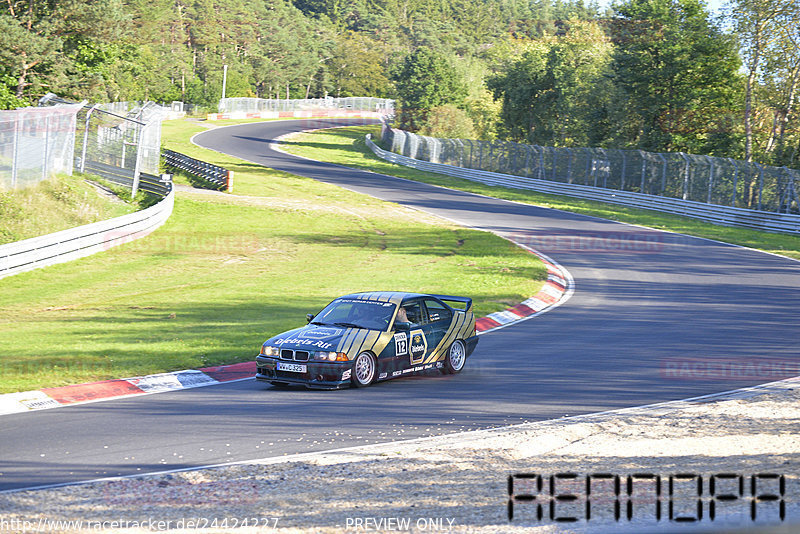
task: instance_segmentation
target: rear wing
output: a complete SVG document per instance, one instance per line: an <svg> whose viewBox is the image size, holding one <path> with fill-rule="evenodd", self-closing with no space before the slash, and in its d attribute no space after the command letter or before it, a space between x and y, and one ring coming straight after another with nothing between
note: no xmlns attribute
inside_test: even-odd
<svg viewBox="0 0 800 534"><path fill-rule="evenodd" d="M455 296L443 295L430 295L445 302L452 307L456 309L466 311L470 311L472 307L472 300L471 298ZM452 302L459 303L464 305L464 308L457 307L450 304Z"/></svg>

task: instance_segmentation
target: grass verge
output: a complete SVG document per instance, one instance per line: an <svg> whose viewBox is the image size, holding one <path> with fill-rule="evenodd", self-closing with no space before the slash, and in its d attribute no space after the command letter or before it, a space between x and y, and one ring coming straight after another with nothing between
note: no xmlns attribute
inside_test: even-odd
<svg viewBox="0 0 800 534"><path fill-rule="evenodd" d="M460 294L473 297L478 315L497 311L537 293L547 273L536 257L489 233L465 229L418 212L305 178L284 174L191 145L188 136L205 128L190 121L165 122L166 147L236 171L236 195L198 191L178 194L173 215L166 224L150 236L97 255L0 280L0 393L251 360L267 336L305 323L305 313L317 311L334 297L350 292L383 289Z"/></svg>
<svg viewBox="0 0 800 534"><path fill-rule="evenodd" d="M319 160L485 195L618 221L731 243L782 255L800 260L800 237L715 225L691 218L598 202L482 184L444 175L420 171L385 161L375 156L364 142L364 136L370 132L377 140L380 130L378 126L358 126L298 134L283 142L287 152Z"/></svg>
<svg viewBox="0 0 800 534"><path fill-rule="evenodd" d="M0 245L67 229L119 216L135 211L136 207L112 197L103 196L80 176L59 175L24 189L9 191L0 191Z"/></svg>

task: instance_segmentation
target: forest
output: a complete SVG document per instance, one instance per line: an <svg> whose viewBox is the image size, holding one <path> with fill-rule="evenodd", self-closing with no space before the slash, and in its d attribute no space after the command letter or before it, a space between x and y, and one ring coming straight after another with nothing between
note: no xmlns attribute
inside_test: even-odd
<svg viewBox="0 0 800 534"><path fill-rule="evenodd" d="M795 0L733 0L715 13L701 0L616 0L609 8L577 0L6 0L0 10L0 110L32 105L48 91L68 99L102 102L139 100L182 101L200 110L214 111L222 94L223 66L227 66L226 97L299 98L366 96L394 98L398 100L397 126L440 137L511 140L548 146L626 148L725 156L779 166L800 167L800 130L796 108L800 69L800 4Z"/></svg>

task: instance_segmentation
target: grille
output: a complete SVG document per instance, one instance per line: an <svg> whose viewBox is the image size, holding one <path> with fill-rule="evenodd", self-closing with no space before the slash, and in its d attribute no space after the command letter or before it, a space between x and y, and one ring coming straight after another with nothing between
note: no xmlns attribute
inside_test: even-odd
<svg viewBox="0 0 800 534"><path fill-rule="evenodd" d="M283 360L306 361L310 360L309 359L309 351L296 351L289 349L285 349L281 350L280 357Z"/></svg>

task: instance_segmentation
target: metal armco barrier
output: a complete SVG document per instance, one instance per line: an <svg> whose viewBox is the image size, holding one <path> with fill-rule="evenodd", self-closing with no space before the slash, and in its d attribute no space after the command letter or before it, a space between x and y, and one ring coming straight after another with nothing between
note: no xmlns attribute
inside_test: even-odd
<svg viewBox="0 0 800 534"><path fill-rule="evenodd" d="M85 172L98 175L109 181L130 188L133 186L135 171L132 169L126 169L102 163L91 161L86 161L84 165ZM166 196L171 190L171 181L161 177L141 172L139 178L139 184L138 188L143 191L155 194L161 196Z"/></svg>
<svg viewBox="0 0 800 534"><path fill-rule="evenodd" d="M550 194L567 196L610 203L686 216L722 225L742 227L765 231L795 234L800 233L800 215L760 211L705 203L598 187L565 183L465 168L419 160L387 151L379 147L372 141L371 136L367 135L366 144L379 157L388 161L424 171L439 173L482 183L488 185L530 190Z"/></svg>
<svg viewBox="0 0 800 534"><path fill-rule="evenodd" d="M164 150L162 153L166 166L181 170L206 181L215 186L215 189L223 189L231 193L233 185L233 171L228 170L206 162L192 158L183 154L169 150Z"/></svg>
<svg viewBox="0 0 800 534"><path fill-rule="evenodd" d="M112 247L144 237L166 222L172 212L174 204L174 191L169 183L165 198L155 205L140 211L115 218L0 246L0 278L43 267L73 260L107 250Z"/></svg>

